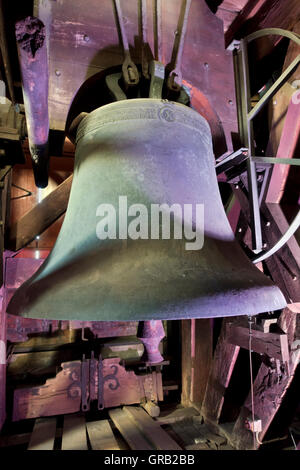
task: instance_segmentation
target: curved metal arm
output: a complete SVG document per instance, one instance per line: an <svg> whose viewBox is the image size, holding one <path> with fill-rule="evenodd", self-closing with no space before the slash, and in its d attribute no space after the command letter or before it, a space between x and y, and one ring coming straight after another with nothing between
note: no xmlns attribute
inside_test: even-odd
<svg viewBox="0 0 300 470"><path fill-rule="evenodd" d="M300 226L300 210L299 210L293 221L288 229L284 234L271 249L263 253L263 252L259 253L257 257L251 261L255 264L264 260L265 260L275 253L287 242Z"/></svg>
<svg viewBox="0 0 300 470"><path fill-rule="evenodd" d="M265 28L263 29L255 32L245 37L244 39L249 43L254 40L267 35L277 35L289 38L295 42L299 45L300 45L300 34L296 33L279 28Z"/></svg>

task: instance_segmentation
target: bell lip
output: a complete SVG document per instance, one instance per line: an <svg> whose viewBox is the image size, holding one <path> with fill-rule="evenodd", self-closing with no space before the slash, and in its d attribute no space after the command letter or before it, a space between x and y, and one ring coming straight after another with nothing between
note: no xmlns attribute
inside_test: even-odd
<svg viewBox="0 0 300 470"><path fill-rule="evenodd" d="M182 301L186 304L183 308L177 307L177 313L169 313L163 312L158 316L154 316L147 314L142 314L126 318L111 318L111 312L106 318L101 318L101 314L98 310L98 315L88 315L84 318L80 317L83 307L78 307L78 316L72 315L74 308L68 310L72 312L70 315L61 315L59 310L54 306L53 311L59 312L45 315L30 313L26 313L26 309L22 310L18 301L22 300L26 294L21 287L16 297L14 296L10 301L7 308L7 313L19 317L34 319L61 320L61 321L104 322L132 322L158 320L174 320L197 319L220 318L247 316L254 316L271 311L276 311L281 310L287 307L287 302L279 287L274 284L269 285L259 286L242 290L239 294L239 301L238 306L234 307L233 292L221 293L211 297L207 296L198 297L188 302ZM226 305L230 305L231 301L233 306L230 313L226 313ZM42 311L41 306L35 304L32 309ZM203 313L198 315L199 309L203 309ZM266 296L269 300L269 302L261 298ZM14 308L17 304L19 308ZM263 300L257 301L258 298Z"/></svg>
<svg viewBox="0 0 300 470"><path fill-rule="evenodd" d="M111 108L126 108L127 110L131 107L134 108L130 105L140 104L142 102L146 104L154 103L159 104L163 107L164 106L173 106L177 108L181 108L182 111L192 114L205 124L207 128L207 132L211 135L211 130L210 126L208 122L196 109L174 101L170 101L165 99L149 98L135 98L113 102L107 104L99 107L88 113L80 119L78 117L85 113L81 113L75 120L79 119L78 120L78 125L76 129L76 138L73 137L74 141L73 143L77 146L77 145L84 135L97 129L97 128L90 130L85 133L80 130L84 127L89 119L93 118L96 114Z"/></svg>

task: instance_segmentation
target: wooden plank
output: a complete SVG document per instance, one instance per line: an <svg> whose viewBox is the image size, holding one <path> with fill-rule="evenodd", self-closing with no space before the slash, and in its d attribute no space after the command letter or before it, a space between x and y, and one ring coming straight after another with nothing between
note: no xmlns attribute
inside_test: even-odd
<svg viewBox="0 0 300 470"><path fill-rule="evenodd" d="M87 422L86 426L92 450L121 450L116 440L108 420L98 420L100 421Z"/></svg>
<svg viewBox="0 0 300 470"><path fill-rule="evenodd" d="M169 412L161 411L161 412L160 416L156 418L156 421L160 423L161 425L164 424L169 424L189 419L193 418L195 416L199 416L199 411L192 407L183 407L181 408L176 408L176 409Z"/></svg>
<svg viewBox="0 0 300 470"><path fill-rule="evenodd" d="M237 15L227 30L225 36L225 41L226 47L225 45L226 49L232 41L238 34L239 30L243 24L251 14L253 10L258 8L267 0L253 0L249 1L249 0L247 2L242 9Z"/></svg>
<svg viewBox="0 0 300 470"><path fill-rule="evenodd" d="M132 450L153 450L154 448L146 439L141 433L139 429L133 421L134 420L129 419L127 414L124 410L118 409L109 410L109 415L112 420L117 428L120 432Z"/></svg>
<svg viewBox="0 0 300 470"><path fill-rule="evenodd" d="M181 322L182 328L182 390L181 403L185 406L196 405L201 406L204 398L212 360L212 325L210 319L193 319L191 320L184 320Z"/></svg>
<svg viewBox="0 0 300 470"><path fill-rule="evenodd" d="M225 35L225 44L227 48L234 38L239 39L255 31L265 28L275 27L284 29L291 30L299 17L300 9L300 5L298 0L290 0L289 2L278 0L249 0L230 26Z"/></svg>
<svg viewBox="0 0 300 470"><path fill-rule="evenodd" d="M300 248L294 235L277 253L265 261L272 276L274 283L279 286L286 298L289 304L300 302ZM272 247L279 239L286 230L288 223L280 205L279 204L262 204L261 211L264 220L269 222L269 227L263 226L263 235L268 247Z"/></svg>
<svg viewBox="0 0 300 470"><path fill-rule="evenodd" d="M162 372L158 370L157 369L156 377L157 387L158 401L162 401L164 400L163 391L162 374Z"/></svg>
<svg viewBox="0 0 300 470"><path fill-rule="evenodd" d="M300 124L299 109L300 105L292 102L291 99L296 90L290 85L300 79L300 67L298 67L288 81L275 95L269 104L269 113L271 116L269 141L266 150L266 156L284 158L295 156L295 147L297 144ZM271 203L279 203L282 197L288 178L290 170L288 165L274 165L272 172L266 197L266 202L269 210L271 210ZM287 51L283 67L283 72L299 54L299 47L294 41L290 41ZM296 34L300 35L300 19L294 26L292 31ZM287 229L279 227L281 231ZM299 244L296 243L299 252ZM291 238L295 241L295 236ZM287 243L291 245L291 240ZM278 222L277 218L273 217Z"/></svg>
<svg viewBox="0 0 300 470"><path fill-rule="evenodd" d="M220 417L224 401L224 396L229 383L240 348L239 346L228 343L226 336L226 325L228 321L233 321L233 316L229 319L224 319L221 331L215 351L204 399L203 404L201 409L201 413L206 419L217 423Z"/></svg>
<svg viewBox="0 0 300 470"><path fill-rule="evenodd" d="M61 450L88 450L87 441L85 422L84 416L77 414L73 415L68 415L64 416L64 423L62 439L62 443Z"/></svg>
<svg viewBox="0 0 300 470"><path fill-rule="evenodd" d="M40 418L36 419L33 430L28 447L28 450L53 450L56 432L56 418Z"/></svg>
<svg viewBox="0 0 300 470"><path fill-rule="evenodd" d="M252 330L252 340L251 349L260 354L265 354L268 356L285 362L289 360L288 339L286 334L282 333L266 333L253 329ZM227 323L226 330L226 338L229 343L241 347L245 349L249 349L249 329L245 327L237 326Z"/></svg>
<svg viewBox="0 0 300 470"><path fill-rule="evenodd" d="M262 363L255 379L253 388L254 402L254 412L256 419L262 420L262 431L258 434L258 438L261 443L293 379L296 369L300 361L299 335L300 321L300 314L291 311L287 307L282 313L279 319L279 324L288 336L291 350L288 367L281 368L279 376L276 370L275 365ZM252 416L251 394L249 394L235 423L232 436L232 440L236 448L244 450L253 449L253 438L252 434L245 426L245 421ZM256 448L260 444L256 441Z"/></svg>
<svg viewBox="0 0 300 470"><path fill-rule="evenodd" d="M291 98L290 102L288 106L278 148L276 158L293 158L296 150L299 136L300 124L300 104L296 102ZM266 203L280 203L284 191L290 168L289 165L278 164L274 166L266 198Z"/></svg>
<svg viewBox="0 0 300 470"><path fill-rule="evenodd" d="M132 407L126 407L122 408L128 416L133 420L144 435L152 442L156 449L161 450L182 450L180 446L162 429L160 425L151 418L142 408Z"/></svg>
<svg viewBox="0 0 300 470"><path fill-rule="evenodd" d="M7 248L17 251L24 247L42 233L66 211L68 203L72 182L73 175L71 175L39 203L35 206L13 225L11 228L7 244Z"/></svg>
<svg viewBox="0 0 300 470"><path fill-rule="evenodd" d="M27 432L27 433L18 434L1 436L0 443L0 448L19 446L21 445L28 444L31 438L32 433ZM62 428L57 428L55 434L55 438L61 438L62 434Z"/></svg>

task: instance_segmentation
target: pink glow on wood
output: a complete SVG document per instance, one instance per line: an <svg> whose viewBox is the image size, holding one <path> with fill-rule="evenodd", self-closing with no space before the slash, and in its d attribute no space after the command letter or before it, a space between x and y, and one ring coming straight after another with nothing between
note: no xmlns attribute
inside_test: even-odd
<svg viewBox="0 0 300 470"><path fill-rule="evenodd" d="M5 306L4 289L2 288L0 292L0 431L2 427L6 418L6 321Z"/></svg>
<svg viewBox="0 0 300 470"><path fill-rule="evenodd" d="M276 158L292 158L294 154L299 137L300 123L300 101L294 98L298 92L296 92L292 97L288 107L277 153ZM276 164L274 167L266 199L266 203L280 203L289 171L289 165L281 164Z"/></svg>

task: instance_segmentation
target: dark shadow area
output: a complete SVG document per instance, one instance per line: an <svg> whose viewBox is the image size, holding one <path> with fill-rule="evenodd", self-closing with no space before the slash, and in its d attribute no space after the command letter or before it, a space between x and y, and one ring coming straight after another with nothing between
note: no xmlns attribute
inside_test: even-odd
<svg viewBox="0 0 300 470"><path fill-rule="evenodd" d="M220 423L228 423L236 421L239 415L241 407L242 407L250 391L251 382L250 377L249 351L241 348L234 368L228 388L226 390L224 397L224 403L220 419ZM253 381L254 381L261 364L261 360L259 355L255 353L252 353Z"/></svg>

